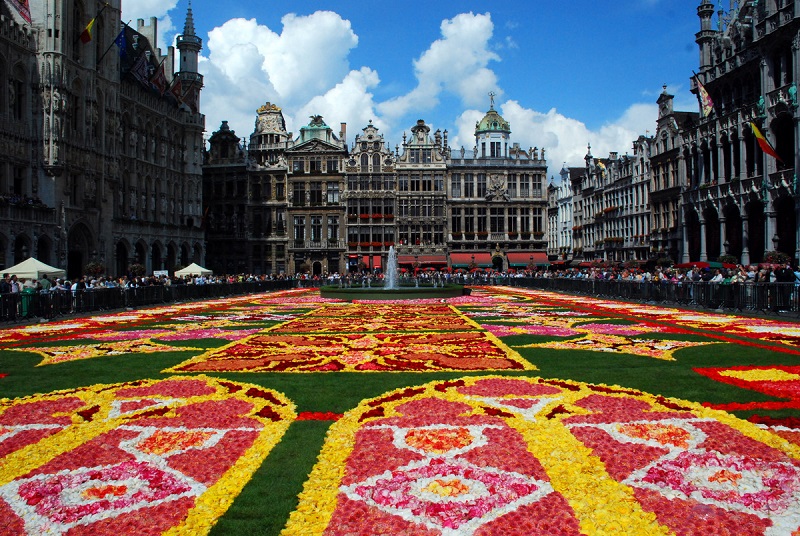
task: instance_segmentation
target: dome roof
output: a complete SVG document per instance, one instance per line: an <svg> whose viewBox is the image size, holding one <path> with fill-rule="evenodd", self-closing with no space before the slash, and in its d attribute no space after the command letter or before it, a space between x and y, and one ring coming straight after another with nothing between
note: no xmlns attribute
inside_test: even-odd
<svg viewBox="0 0 800 536"><path fill-rule="evenodd" d="M476 123L476 128L475 135L486 132L497 132L510 133L510 124L499 114L492 106L480 122Z"/></svg>

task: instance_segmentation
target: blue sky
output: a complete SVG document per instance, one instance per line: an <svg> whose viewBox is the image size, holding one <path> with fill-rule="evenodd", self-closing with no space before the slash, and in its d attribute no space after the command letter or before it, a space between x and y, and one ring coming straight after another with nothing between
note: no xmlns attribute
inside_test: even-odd
<svg viewBox="0 0 800 536"><path fill-rule="evenodd" d="M434 129L448 130L451 148L474 146L473 127L489 107L489 91L496 93L495 108L511 123L512 139L524 147L545 147L550 176L557 175L563 163L580 166L589 143L595 156L606 157L611 150L624 154L640 134L654 133L657 114L655 102L664 84L675 99L676 110L697 111L697 99L689 92L691 72L697 69L698 53L694 35L700 29L696 10L700 0L571 0L521 0L491 3L470 1L440 0L411 4L351 1L191 0L196 30L203 41L200 70L206 77L201 103L209 136L225 119L241 138L251 134L257 108L269 100L283 109L288 129L296 134L312 114L320 114L336 130L346 121L348 144L372 119L394 148L417 119L424 119ZM164 50L182 30L189 0L123 0L123 20L158 17L160 46Z"/></svg>

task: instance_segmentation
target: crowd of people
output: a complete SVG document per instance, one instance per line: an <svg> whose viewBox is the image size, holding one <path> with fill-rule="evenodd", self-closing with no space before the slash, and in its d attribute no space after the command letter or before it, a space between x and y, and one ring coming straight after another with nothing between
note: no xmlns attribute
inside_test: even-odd
<svg viewBox="0 0 800 536"><path fill-rule="evenodd" d="M6 194L0 194L0 205L26 206L43 207L47 207L38 196L31 196L12 193L8 193Z"/></svg>

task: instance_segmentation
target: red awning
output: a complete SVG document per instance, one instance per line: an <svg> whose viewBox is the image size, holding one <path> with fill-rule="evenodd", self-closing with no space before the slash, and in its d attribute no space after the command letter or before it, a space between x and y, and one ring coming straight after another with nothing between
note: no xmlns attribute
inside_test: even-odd
<svg viewBox="0 0 800 536"><path fill-rule="evenodd" d="M511 251L507 253L507 257L509 266L521 267L526 266L532 263L537 266L545 266L550 264L546 253L541 251L537 252L527 252Z"/></svg>
<svg viewBox="0 0 800 536"><path fill-rule="evenodd" d="M456 267L467 267L474 261L475 264L480 267L492 267L492 257L490 253L480 252L473 253L469 252L455 252L450 254L451 266Z"/></svg>

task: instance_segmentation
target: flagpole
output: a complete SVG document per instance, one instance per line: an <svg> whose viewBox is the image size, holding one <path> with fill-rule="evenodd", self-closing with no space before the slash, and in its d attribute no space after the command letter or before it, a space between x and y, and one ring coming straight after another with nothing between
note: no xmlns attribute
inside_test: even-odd
<svg viewBox="0 0 800 536"><path fill-rule="evenodd" d="M116 41L117 41L116 37L114 40L97 61L97 65L99 65L107 54L111 49L113 46L117 45ZM123 23L123 27L121 31L121 32L125 32L125 28L129 27L130 19L128 23ZM119 33L118 36L119 38Z"/></svg>

